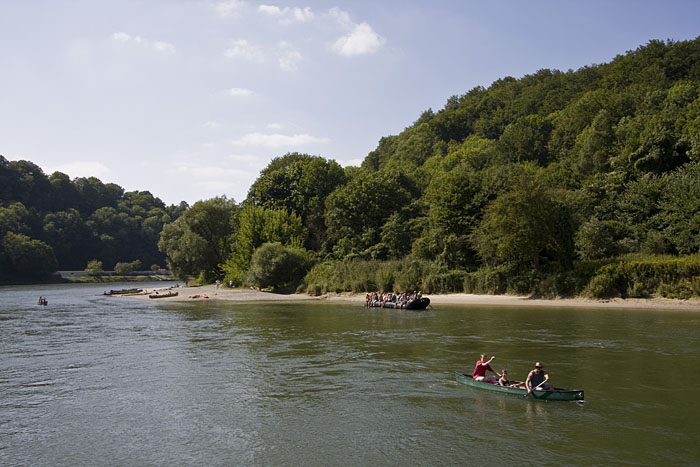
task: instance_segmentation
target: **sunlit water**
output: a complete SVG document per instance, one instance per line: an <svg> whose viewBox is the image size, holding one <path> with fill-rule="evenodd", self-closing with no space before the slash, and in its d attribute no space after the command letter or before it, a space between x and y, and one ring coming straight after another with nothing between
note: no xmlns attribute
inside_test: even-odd
<svg viewBox="0 0 700 467"><path fill-rule="evenodd" d="M700 376L700 314L670 311L437 306L424 312L368 309L357 303L158 303L101 295L105 285L0 288L0 462L3 466L150 465L498 465L520 463L550 465L691 465L700 463ZM471 371L480 352L497 355L493 366L508 369L512 379L523 379L535 360L542 360L557 386L585 389L587 404L537 401L479 391L455 383L454 370ZM47 308L35 305L39 294L50 298Z"/></svg>

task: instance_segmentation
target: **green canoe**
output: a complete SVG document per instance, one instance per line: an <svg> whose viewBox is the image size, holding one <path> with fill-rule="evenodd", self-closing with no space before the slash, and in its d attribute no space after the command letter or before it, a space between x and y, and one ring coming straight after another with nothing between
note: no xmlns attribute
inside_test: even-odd
<svg viewBox="0 0 700 467"><path fill-rule="evenodd" d="M527 391L524 387L507 387L473 380L472 376L456 372L456 378L457 382L471 387L483 390L491 391L499 393L531 398L555 401L584 401L584 390L571 390L556 388L552 391L547 391L535 390L532 394L528 395ZM513 385L521 382L512 381Z"/></svg>

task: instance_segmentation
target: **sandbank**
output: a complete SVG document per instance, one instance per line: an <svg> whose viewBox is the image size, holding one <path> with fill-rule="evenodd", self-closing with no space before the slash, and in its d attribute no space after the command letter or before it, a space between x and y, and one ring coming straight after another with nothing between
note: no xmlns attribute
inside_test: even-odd
<svg viewBox="0 0 700 467"><path fill-rule="evenodd" d="M456 294L445 294L427 295L431 300L431 306L436 307L443 305L514 306L529 307L564 307L672 310L700 311L700 299L680 300L681 299L649 298L643 299L637 298L625 299L617 298L605 300L597 300L582 298L568 298L548 299L509 295L482 295L458 293ZM216 300L246 302L268 301L273 302L328 301L340 301L364 303L366 294L339 293L314 296L303 294L279 294L251 289L220 287L213 285L196 287L173 287L146 289L144 293L119 296L149 300L149 295L155 293L162 294L177 291L177 296L157 299L157 301L180 302L207 301Z"/></svg>

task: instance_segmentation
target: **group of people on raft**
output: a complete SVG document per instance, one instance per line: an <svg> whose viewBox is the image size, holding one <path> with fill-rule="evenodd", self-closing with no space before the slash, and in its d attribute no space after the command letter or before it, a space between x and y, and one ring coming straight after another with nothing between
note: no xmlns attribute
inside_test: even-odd
<svg viewBox="0 0 700 467"><path fill-rule="evenodd" d="M400 294L390 293L383 293L379 294L376 292L366 294L366 307L380 307L403 308L410 302L422 297L421 291L412 293L405 292Z"/></svg>
<svg viewBox="0 0 700 467"><path fill-rule="evenodd" d="M38 300L38 304L41 305L48 305L48 299L42 296L40 296Z"/></svg>
<svg viewBox="0 0 700 467"><path fill-rule="evenodd" d="M481 381L487 383L495 384L507 387L522 388L526 388L529 395L534 390L540 390L551 391L555 388L548 383L549 377L548 373L544 370L540 362L536 362L534 369L530 371L525 382L511 382L508 378L507 371L504 369L499 373L493 370L490 364L495 358L493 355L487 362L485 354L481 354L480 358L477 362L473 374L474 381ZM494 373L498 378L494 376L486 376L486 370Z"/></svg>

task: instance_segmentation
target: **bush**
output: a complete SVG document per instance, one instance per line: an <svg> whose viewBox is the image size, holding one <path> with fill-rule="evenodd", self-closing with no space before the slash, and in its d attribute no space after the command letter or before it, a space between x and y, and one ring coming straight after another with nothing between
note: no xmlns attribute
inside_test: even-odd
<svg viewBox="0 0 700 467"><path fill-rule="evenodd" d="M621 261L603 266L598 270L584 291L586 295L597 298L637 296L646 296L652 294L659 294L667 297L682 298L688 298L693 295L698 295L697 290L693 288L694 278L700 275L700 256L696 255L684 257L660 256L637 256L624 257Z"/></svg>
<svg viewBox="0 0 700 467"><path fill-rule="evenodd" d="M269 288L280 289L292 287L296 288L303 278L307 271L311 262L310 256L306 250L290 247L286 247L276 241L275 243L265 243L253 253L249 270L247 271L246 282L260 288Z"/></svg>
<svg viewBox="0 0 700 467"><path fill-rule="evenodd" d="M505 265L495 267L484 267L474 272L466 274L463 283L463 288L464 292L474 294L491 294L495 295L507 293L507 280L510 270L509 266Z"/></svg>
<svg viewBox="0 0 700 467"><path fill-rule="evenodd" d="M104 272L103 267L103 263L100 261L96 259L89 261L85 270L88 274L98 276L102 275Z"/></svg>
<svg viewBox="0 0 700 467"><path fill-rule="evenodd" d="M131 263L117 262L114 268L114 272L118 275L130 275L134 270L133 264Z"/></svg>

